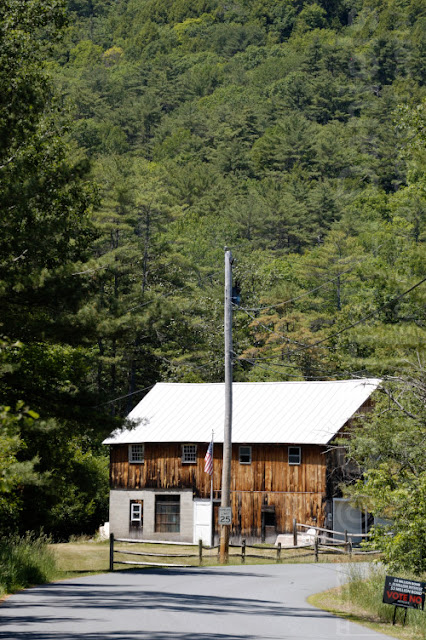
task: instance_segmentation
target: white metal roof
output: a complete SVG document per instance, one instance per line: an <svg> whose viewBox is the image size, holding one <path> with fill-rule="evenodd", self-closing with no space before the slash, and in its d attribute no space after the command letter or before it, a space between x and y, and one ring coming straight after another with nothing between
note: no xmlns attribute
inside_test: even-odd
<svg viewBox="0 0 426 640"><path fill-rule="evenodd" d="M279 443L302 444L327 444L368 398L381 381L377 379L360 379L356 380L313 382L283 382L233 383L233 408L232 441L236 443ZM214 442L223 442L224 418L224 383L157 383L127 417L136 425L133 429L118 430L105 440L103 444L114 444L146 442L209 442L214 429Z"/></svg>

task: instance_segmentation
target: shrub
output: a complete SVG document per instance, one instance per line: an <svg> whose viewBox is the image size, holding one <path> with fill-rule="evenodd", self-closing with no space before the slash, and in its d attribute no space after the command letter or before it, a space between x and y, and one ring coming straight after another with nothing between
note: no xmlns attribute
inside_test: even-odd
<svg viewBox="0 0 426 640"><path fill-rule="evenodd" d="M24 537L16 537L0 538L0 590L4 593L11 593L27 586L48 582L53 576L55 572L55 560L52 552L48 545L49 540L46 536L36 537L28 532Z"/></svg>
<svg viewBox="0 0 426 640"><path fill-rule="evenodd" d="M344 601L349 602L353 605L357 605L371 614L373 620L385 623L391 623L394 615L394 607L382 602L383 593L386 573L390 573L383 566L379 565L371 565L367 568L354 565L351 569L350 574L350 579L346 585L342 588L342 597ZM420 610L409 609L407 613L407 623L417 638L426 638L426 621L424 612ZM415 580L425 580L425 575L416 575L408 572L402 574L396 573L397 576ZM398 622L403 618L403 609L398 615Z"/></svg>

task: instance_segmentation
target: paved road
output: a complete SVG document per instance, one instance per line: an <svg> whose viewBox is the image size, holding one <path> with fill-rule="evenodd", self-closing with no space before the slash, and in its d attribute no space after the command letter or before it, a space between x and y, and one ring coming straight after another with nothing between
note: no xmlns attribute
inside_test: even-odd
<svg viewBox="0 0 426 640"><path fill-rule="evenodd" d="M383 640L388 637L332 616L309 605L305 600L308 595L337 585L345 580L348 565L272 565L201 569L131 571L80 578L34 588L8 598L0 607L0 639L5 640L204 640L362 640Z"/></svg>

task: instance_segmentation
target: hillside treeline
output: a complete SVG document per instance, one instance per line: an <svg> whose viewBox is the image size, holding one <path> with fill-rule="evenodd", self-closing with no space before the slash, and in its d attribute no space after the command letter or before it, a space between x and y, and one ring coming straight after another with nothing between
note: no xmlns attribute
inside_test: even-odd
<svg viewBox="0 0 426 640"><path fill-rule="evenodd" d="M58 537L93 529L106 515L106 460L100 442L156 381L221 381L223 377L223 251L226 244L234 252L234 277L242 299L234 314L235 380L318 380L368 376L422 379L425 309L425 97L426 11L422 0L324 0L319 2L246 0L224 3L210 0L77 0L22 3L6 0L0 11L3 38L0 50L0 152L1 208L5 223L0 246L0 288L3 338L1 391L8 459L0 507L12 529L43 528ZM28 507L37 499L37 514Z"/></svg>

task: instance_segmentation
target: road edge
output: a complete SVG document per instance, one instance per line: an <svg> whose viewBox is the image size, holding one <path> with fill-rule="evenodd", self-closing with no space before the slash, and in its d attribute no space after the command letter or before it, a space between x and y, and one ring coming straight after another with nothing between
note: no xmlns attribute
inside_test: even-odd
<svg viewBox="0 0 426 640"><path fill-rule="evenodd" d="M344 602L339 598L339 594L341 587L336 587L308 596L306 600L311 605L318 609L325 611L348 621L370 629L385 636L397 638L401 640L417 640L414 635L407 635L406 628L404 630L397 627L389 627L389 623L381 622L378 620L373 620L370 612L359 607L354 607L349 604Z"/></svg>

